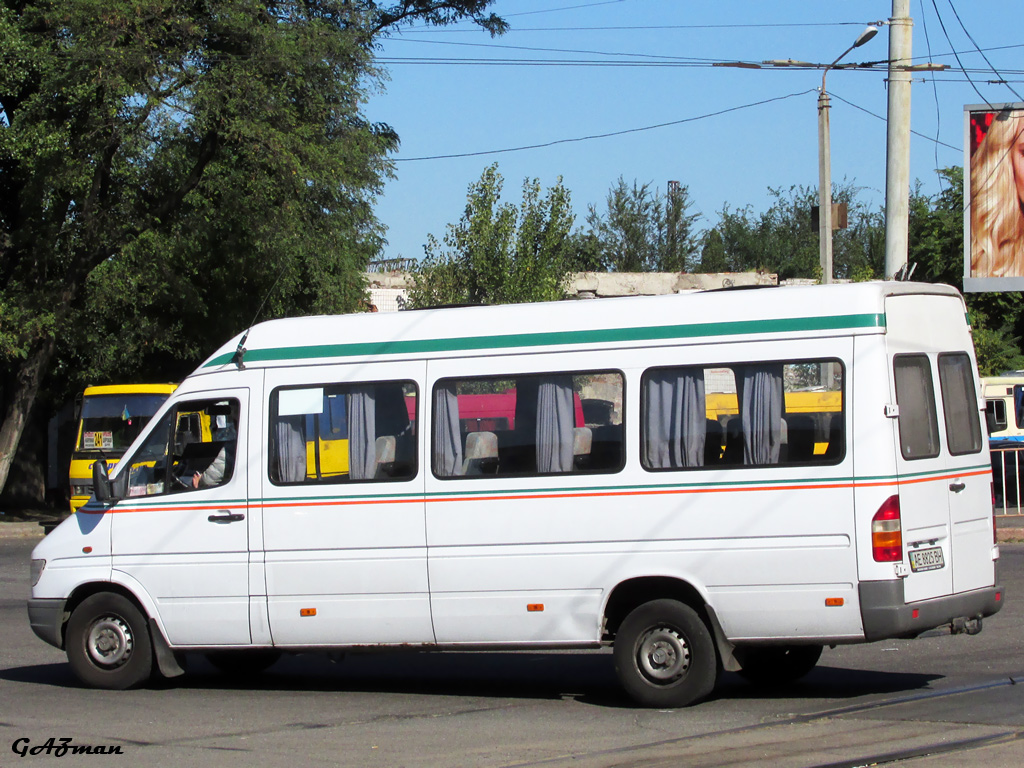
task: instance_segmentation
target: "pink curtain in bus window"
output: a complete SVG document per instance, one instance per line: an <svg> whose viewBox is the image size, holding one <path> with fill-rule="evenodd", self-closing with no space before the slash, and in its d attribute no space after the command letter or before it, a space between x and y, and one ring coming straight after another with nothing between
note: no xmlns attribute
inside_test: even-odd
<svg viewBox="0 0 1024 768"><path fill-rule="evenodd" d="M306 475L306 440L303 433L305 415L278 417L274 425L274 435L276 475L279 482L286 483L302 482Z"/></svg>
<svg viewBox="0 0 1024 768"><path fill-rule="evenodd" d="M443 477L461 474L463 459L458 401L455 385L439 387L435 390L434 417L433 450L436 474Z"/></svg>
<svg viewBox="0 0 1024 768"><path fill-rule="evenodd" d="M350 480L366 480L374 478L376 471L376 453L375 449L376 431L374 386L357 387L350 389L348 401L348 411Z"/></svg>
<svg viewBox="0 0 1024 768"><path fill-rule="evenodd" d="M658 371L648 377L645 395L645 466L652 469L695 467L703 466L706 428L705 389L703 369Z"/></svg>
<svg viewBox="0 0 1024 768"><path fill-rule="evenodd" d="M763 465L778 464L781 452L782 434L782 416L784 404L783 379L783 364L764 364L743 366L737 369L737 385L739 390L740 414L744 440L744 465Z"/></svg>
<svg viewBox="0 0 1024 768"><path fill-rule="evenodd" d="M536 438L536 455L537 471L542 473L561 472L570 472L573 467L573 451L574 405L572 376L557 376L541 379L538 390L537 403Z"/></svg>

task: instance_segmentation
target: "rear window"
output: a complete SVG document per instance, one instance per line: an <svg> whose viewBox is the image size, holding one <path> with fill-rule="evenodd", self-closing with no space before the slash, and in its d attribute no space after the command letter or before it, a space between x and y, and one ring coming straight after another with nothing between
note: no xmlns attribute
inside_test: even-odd
<svg viewBox="0 0 1024 768"><path fill-rule="evenodd" d="M924 355L898 355L893 359L896 397L899 408L899 428L901 453L905 459L910 460L936 457L939 453L939 437L933 381L928 358Z"/></svg>
<svg viewBox="0 0 1024 768"><path fill-rule="evenodd" d="M980 452L982 445L982 438L977 396L975 387L973 366L968 355L964 353L939 354L938 365L946 434L947 447L951 455L960 455Z"/></svg>

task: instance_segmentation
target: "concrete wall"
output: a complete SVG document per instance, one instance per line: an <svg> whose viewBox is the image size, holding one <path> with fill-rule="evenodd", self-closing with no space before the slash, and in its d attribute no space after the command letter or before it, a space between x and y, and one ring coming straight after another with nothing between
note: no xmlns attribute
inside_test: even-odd
<svg viewBox="0 0 1024 768"><path fill-rule="evenodd" d="M763 285L778 285L778 279L776 274L754 272L697 274L675 273L613 273L581 272L570 275L567 288L569 296L582 299L625 296L659 295L742 286ZM407 273L401 272L385 273L367 273L366 277L372 303L378 311L397 311L406 296L410 281Z"/></svg>

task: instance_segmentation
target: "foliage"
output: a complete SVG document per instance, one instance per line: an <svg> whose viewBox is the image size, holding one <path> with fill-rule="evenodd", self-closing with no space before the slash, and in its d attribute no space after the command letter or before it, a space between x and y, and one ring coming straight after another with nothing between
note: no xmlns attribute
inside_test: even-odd
<svg viewBox="0 0 1024 768"><path fill-rule="evenodd" d="M596 242L600 267L608 271L631 272L682 272L691 269L698 245L693 229L699 215L688 213L691 203L687 186L681 186L665 196L649 182L638 184L635 179L631 187L621 176L606 196L606 213L599 213L595 205L590 205L587 220L590 233Z"/></svg>
<svg viewBox="0 0 1024 768"><path fill-rule="evenodd" d="M701 251L700 272L743 271L776 272L780 280L791 278L821 278L819 234L812 217L812 208L818 204L817 189L795 185L787 190L769 189L773 202L766 211L756 215L751 207L735 209L725 206L719 214L719 220L705 236ZM835 230L833 238L833 277L840 279L880 275L884 266L884 223L880 212L872 210L857 197L858 188L845 181L833 190L833 201L847 206L849 227Z"/></svg>
<svg viewBox="0 0 1024 768"><path fill-rule="evenodd" d="M373 200L392 168L388 156L398 141L390 126L368 121L362 111L369 93L381 83L373 58L378 37L417 19L438 25L469 18L495 34L506 24L484 10L492 0L216 0L184 4L167 0L63 0L6 0L0 8L0 306L0 392L5 410L0 428L0 489L36 394L57 401L90 379L179 378L212 348L253 321L263 306L263 316L355 310L362 295L361 271L382 245L382 231L372 212Z"/></svg>
<svg viewBox="0 0 1024 768"><path fill-rule="evenodd" d="M425 248L426 256L412 276L413 285L409 292L409 306L422 307L452 304L497 304L556 300L564 297L564 282L570 264L577 260L579 245L572 233L573 217L569 193L560 180L542 196L538 179L524 179L520 206L500 202L503 180L496 163L485 169L480 179L469 186L465 211L457 224L449 224L442 243L431 235Z"/></svg>

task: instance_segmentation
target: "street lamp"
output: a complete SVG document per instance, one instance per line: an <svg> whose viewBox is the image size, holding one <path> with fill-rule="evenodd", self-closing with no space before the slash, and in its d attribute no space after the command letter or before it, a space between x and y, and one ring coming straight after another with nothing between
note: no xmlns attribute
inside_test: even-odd
<svg viewBox="0 0 1024 768"><path fill-rule="evenodd" d="M822 83L818 101L819 169L819 225L820 259L823 283L831 283L833 274L832 221L830 138L829 116L830 100L826 90L826 77L829 70L835 67L842 58L874 37L878 31L877 26L869 25L857 38L854 43L825 68L822 77Z"/></svg>

